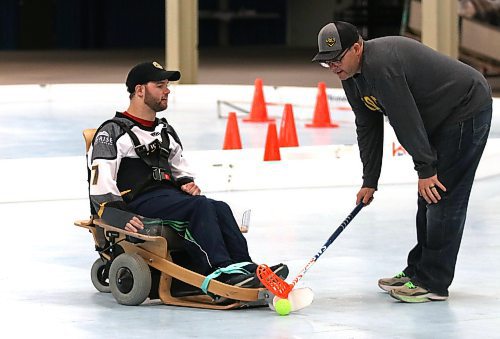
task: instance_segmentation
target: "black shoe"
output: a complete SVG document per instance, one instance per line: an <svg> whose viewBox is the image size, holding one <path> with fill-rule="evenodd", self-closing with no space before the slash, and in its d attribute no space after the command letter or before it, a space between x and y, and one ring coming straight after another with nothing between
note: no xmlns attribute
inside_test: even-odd
<svg viewBox="0 0 500 339"><path fill-rule="evenodd" d="M260 283L259 279L256 277L255 273L251 273L247 274L223 274L215 279L221 282L230 285L246 288L255 288L259 287Z"/></svg>
<svg viewBox="0 0 500 339"><path fill-rule="evenodd" d="M289 271L287 265L281 263L270 267L271 270L279 277L284 280L288 277Z"/></svg>
<svg viewBox="0 0 500 339"><path fill-rule="evenodd" d="M255 273L257 269L258 265L252 262L252 263L246 265L241 268L249 272L250 273Z"/></svg>

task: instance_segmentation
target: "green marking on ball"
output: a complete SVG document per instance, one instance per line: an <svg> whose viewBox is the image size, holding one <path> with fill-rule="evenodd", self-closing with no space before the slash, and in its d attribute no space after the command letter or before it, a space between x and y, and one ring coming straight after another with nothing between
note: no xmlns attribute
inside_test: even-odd
<svg viewBox="0 0 500 339"><path fill-rule="evenodd" d="M275 304L275 309L278 314L282 316L284 316L288 315L291 311L291 304L289 300L287 299L279 299Z"/></svg>

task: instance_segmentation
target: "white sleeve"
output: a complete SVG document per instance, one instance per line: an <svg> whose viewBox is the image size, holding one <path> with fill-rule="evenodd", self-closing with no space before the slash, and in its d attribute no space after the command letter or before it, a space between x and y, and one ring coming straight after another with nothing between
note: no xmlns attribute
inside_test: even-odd
<svg viewBox="0 0 500 339"><path fill-rule="evenodd" d="M190 168L188 162L182 154L182 148L169 134L170 144L170 150L169 161L174 179L178 180L179 179L188 177L194 179L194 175Z"/></svg>
<svg viewBox="0 0 500 339"><path fill-rule="evenodd" d="M124 204L122 197L117 185L117 174L121 161L129 146L123 143L124 138L120 138L116 139L113 134L108 133L108 135L104 134L100 138L98 134L90 148L87 159L90 172L89 187L90 198L96 212L101 204L114 202L120 204Z"/></svg>

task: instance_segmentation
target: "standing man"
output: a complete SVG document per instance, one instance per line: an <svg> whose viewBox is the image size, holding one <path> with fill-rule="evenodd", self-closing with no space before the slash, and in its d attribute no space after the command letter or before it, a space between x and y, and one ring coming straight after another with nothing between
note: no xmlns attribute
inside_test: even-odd
<svg viewBox="0 0 500 339"><path fill-rule="evenodd" d="M419 42L403 37L386 37L364 41L352 24L338 21L328 24L321 29L318 36L319 53L313 59L339 77L355 116L358 145L363 166L363 183L355 201L368 204L373 200L381 170L383 146L384 115L388 119L399 141L412 157L418 177L418 208L416 218L417 244L409 253L406 268L393 278L379 279L379 286L395 298L407 302L421 302L446 300L449 294L448 289L453 280L456 262L465 223L468 202L475 174L489 134L492 114L492 100L491 89L483 76L471 67L437 52Z"/></svg>
<svg viewBox="0 0 500 339"><path fill-rule="evenodd" d="M189 241L189 253L196 264L197 272L216 278L224 283L245 287L257 287L261 284L255 275L256 265L250 258L246 240L241 233L230 208L225 202L214 200L201 195L187 162L182 153L183 149L179 137L164 118L160 119L155 115L167 109L169 92L169 82L180 80L179 71L167 71L158 62L144 62L133 67L127 75L126 85L131 103L126 111L117 113L113 118L103 123L98 129L88 153L88 166L90 173L90 198L94 212L100 216L109 215L108 223L132 232L138 232L145 228L140 216L171 220L185 226L185 239ZM281 264L272 267L273 271L285 279L289 268Z"/></svg>

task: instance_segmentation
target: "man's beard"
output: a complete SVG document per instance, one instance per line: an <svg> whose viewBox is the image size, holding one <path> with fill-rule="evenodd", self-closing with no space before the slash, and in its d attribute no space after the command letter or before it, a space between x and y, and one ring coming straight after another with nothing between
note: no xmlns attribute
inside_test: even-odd
<svg viewBox="0 0 500 339"><path fill-rule="evenodd" d="M157 101L153 96L152 97L146 88L144 100L145 104L155 112L159 112L164 111L167 107L167 101L160 101L162 100Z"/></svg>

